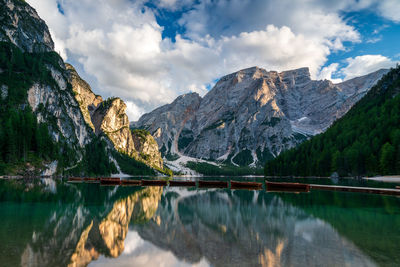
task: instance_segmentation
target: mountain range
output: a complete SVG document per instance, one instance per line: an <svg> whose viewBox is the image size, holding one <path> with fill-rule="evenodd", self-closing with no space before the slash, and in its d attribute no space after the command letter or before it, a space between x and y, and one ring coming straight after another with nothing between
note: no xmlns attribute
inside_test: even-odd
<svg viewBox="0 0 400 267"><path fill-rule="evenodd" d="M365 95L368 91L388 70L382 69L372 73L336 84L328 80L311 80L309 68L303 68L282 72L270 71L257 67L252 67L222 77L210 91L202 98L196 92L180 96L172 102L144 115L136 122L131 123L131 128L142 128L148 130L155 138L163 155L171 165L183 156L211 161L217 161L240 166L262 166L266 161L275 157L283 151L296 146L308 138L324 131L336 120L341 117L358 101Z"/></svg>
<svg viewBox="0 0 400 267"><path fill-rule="evenodd" d="M308 139L323 132L346 113L356 103L368 93L369 89L389 71L384 69L336 84L328 80L312 80L308 67L280 72L267 70L257 67L248 68L222 77L204 97L191 93L180 96L171 103L160 107L144 115L136 122L129 123L125 103L119 97L106 99L94 93L89 84L82 79L72 65L66 64L54 50L54 45L47 25L25 1L11 0L0 0L0 112L0 174L84 175L108 175L112 173L145 174L172 173L166 166L177 172L192 172L187 168L190 163L204 163L219 168L223 165L237 167L262 167L266 161L271 160Z"/></svg>

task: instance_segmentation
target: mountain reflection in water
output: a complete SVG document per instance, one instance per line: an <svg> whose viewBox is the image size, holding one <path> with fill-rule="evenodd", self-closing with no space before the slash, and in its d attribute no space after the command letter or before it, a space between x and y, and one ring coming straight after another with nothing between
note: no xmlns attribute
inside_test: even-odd
<svg viewBox="0 0 400 267"><path fill-rule="evenodd" d="M353 194L356 203L360 197L365 199L365 206L347 207L358 220L352 221L347 213L348 224L364 224L364 234L379 238L379 221L391 218L386 230L392 232L392 238L379 248L382 255L371 254L371 244L358 238L359 234L350 233L340 227L335 227L337 221L324 221L324 218L331 218L332 212L340 218L341 212L335 204L335 199L342 196L349 199L349 194L327 192L323 195L314 193L293 195L252 191L220 189L198 190L194 189L151 187L144 188L126 187L102 187L97 184L70 184L45 180L35 182L0 181L0 219L3 223L0 232L0 260L9 266L84 266L88 265L101 266L263 266L368 266L398 264L399 260L394 251L399 240L399 198ZM327 202L325 211L321 213L319 202ZM9 240L13 232L19 232L15 240ZM375 217L368 216L371 211ZM367 225L370 232L365 232Z"/></svg>

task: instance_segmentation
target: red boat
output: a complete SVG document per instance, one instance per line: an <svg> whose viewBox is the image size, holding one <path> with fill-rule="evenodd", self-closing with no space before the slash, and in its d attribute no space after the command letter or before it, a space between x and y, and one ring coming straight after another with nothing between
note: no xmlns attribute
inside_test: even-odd
<svg viewBox="0 0 400 267"><path fill-rule="evenodd" d="M100 178L100 181L101 185L120 185L121 183L121 182L120 178Z"/></svg>
<svg viewBox="0 0 400 267"><path fill-rule="evenodd" d="M257 190L262 188L262 183L254 182L244 182L234 181L230 181L231 185L231 189L244 189Z"/></svg>
<svg viewBox="0 0 400 267"><path fill-rule="evenodd" d="M83 178L79 177L70 177L68 180L68 182L82 182L83 180Z"/></svg>
<svg viewBox="0 0 400 267"><path fill-rule="evenodd" d="M142 185L145 186L167 186L167 181L165 180L142 180Z"/></svg>
<svg viewBox="0 0 400 267"><path fill-rule="evenodd" d="M199 187L208 188L228 188L228 182L226 181L207 181L201 180L197 183L199 183Z"/></svg>
<svg viewBox="0 0 400 267"><path fill-rule="evenodd" d="M266 187L267 191L288 192L309 192L310 190L310 185L308 184L297 183L283 182L272 182L266 181Z"/></svg>
<svg viewBox="0 0 400 267"><path fill-rule="evenodd" d="M124 185L129 186L127 185L132 186L141 186L142 183L141 180L121 180L121 184Z"/></svg>
<svg viewBox="0 0 400 267"><path fill-rule="evenodd" d="M194 181L180 181L172 180L170 181L169 182L169 186L171 186L176 187L174 186L180 187L184 187L184 186L188 187L192 187L196 186L196 182Z"/></svg>
<svg viewBox="0 0 400 267"><path fill-rule="evenodd" d="M89 177L85 177L84 180L86 182L93 183L100 182L100 179L98 178Z"/></svg>

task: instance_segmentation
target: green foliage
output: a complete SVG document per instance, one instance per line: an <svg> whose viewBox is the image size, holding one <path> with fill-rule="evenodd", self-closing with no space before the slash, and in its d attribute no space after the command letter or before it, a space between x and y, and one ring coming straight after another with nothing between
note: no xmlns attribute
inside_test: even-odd
<svg viewBox="0 0 400 267"><path fill-rule="evenodd" d="M181 133L178 140L178 149L181 151L185 149L194 139L193 136L193 132L189 130L184 129Z"/></svg>
<svg viewBox="0 0 400 267"><path fill-rule="evenodd" d="M260 169L253 168L247 167L239 167L231 165L223 165L220 167L210 164L202 162L187 162L185 166L201 174L206 175L227 175L232 176L255 175L262 175L264 170Z"/></svg>
<svg viewBox="0 0 400 267"><path fill-rule="evenodd" d="M179 157L179 155L177 154L167 153L166 155L165 153L165 158L169 161L174 161L178 159Z"/></svg>
<svg viewBox="0 0 400 267"><path fill-rule="evenodd" d="M49 134L49 128L57 129L55 117L51 114L45 118L50 123L37 123L36 115L32 111L27 101L27 91L35 83L56 87L58 86L52 77L51 72L46 65L49 65L63 73L62 60L56 52L37 53L24 53L12 43L0 42L0 69L4 70L0 75L0 86L8 86L7 95L4 99L0 96L0 174L16 174L27 165L43 168L43 162L58 161L58 168L62 174L79 174L88 173L92 175L107 175L117 170L113 163L109 161L106 151L104 142L96 138L86 147L83 160L73 168L69 168L77 161L77 153L60 134L58 142L55 142ZM37 108L37 113L46 114L46 106L41 103ZM72 88L69 83L68 90L72 92ZM69 170L65 170L68 166Z"/></svg>
<svg viewBox="0 0 400 267"><path fill-rule="evenodd" d="M138 137L143 141L147 138L147 136L151 135L150 132L144 129L131 129L132 134Z"/></svg>
<svg viewBox="0 0 400 267"><path fill-rule="evenodd" d="M329 176L334 170L342 176L375 175L380 174L387 175L400 173L400 67L393 69L378 82L363 99L358 102L346 115L334 123L326 132L306 141L296 148L283 153L273 160L266 163L265 168L265 175Z"/></svg>
<svg viewBox="0 0 400 267"><path fill-rule="evenodd" d="M92 176L101 175L109 175L113 173L117 173L118 171L114 163L110 161L107 153L106 146L106 142L98 137L95 137L90 144L86 145L85 149L86 154L87 168L87 173Z"/></svg>
<svg viewBox="0 0 400 267"><path fill-rule="evenodd" d="M153 169L148 166L144 163L136 160L132 158L125 154L115 151L114 150L113 155L117 162L122 172L131 175L155 175L155 173Z"/></svg>
<svg viewBox="0 0 400 267"><path fill-rule="evenodd" d="M241 166L247 166L253 162L253 158L250 150L245 149L238 153L232 160L235 163Z"/></svg>

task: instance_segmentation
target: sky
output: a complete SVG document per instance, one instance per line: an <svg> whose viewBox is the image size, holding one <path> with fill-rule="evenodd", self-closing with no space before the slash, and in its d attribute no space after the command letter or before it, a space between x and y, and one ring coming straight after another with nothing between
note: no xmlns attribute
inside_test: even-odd
<svg viewBox="0 0 400 267"><path fill-rule="evenodd" d="M181 0L27 0L37 11L40 17L46 21L55 44L55 50L68 62L75 66L82 78L89 82L94 92L105 98L115 96L122 98L127 105L127 112L130 120L135 121L143 114L172 101L181 94L197 91L201 96L205 95L222 76L249 67L256 66L271 70L282 71L308 66L313 79L328 79L336 83L372 72L381 68L394 67L400 60L400 0Z"/></svg>

